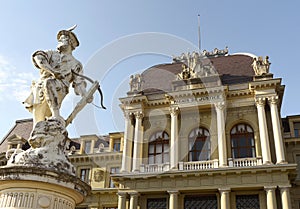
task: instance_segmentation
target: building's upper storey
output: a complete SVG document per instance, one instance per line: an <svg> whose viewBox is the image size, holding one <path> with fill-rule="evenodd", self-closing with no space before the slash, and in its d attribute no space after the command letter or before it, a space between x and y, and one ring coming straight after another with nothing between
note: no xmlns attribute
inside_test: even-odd
<svg viewBox="0 0 300 209"><path fill-rule="evenodd" d="M163 169L164 163L168 169L189 169L195 165L195 161L199 162L195 167L212 168L234 166L262 165L281 164L286 162L281 130L280 109L284 88L280 78L273 78L273 74L269 72L270 64L268 56L260 57L245 53L228 55L228 49L222 50L216 49L212 52L204 51L200 54L196 52L184 54L178 57L174 57L172 63L157 65L146 70L141 74L131 75L130 80L130 89L126 97L120 99L122 108L125 114L125 138L123 155L122 170L126 172L135 171L151 171L155 168ZM248 147L236 147L235 136L239 134L250 135ZM198 138L193 136L203 136L203 145L199 142L200 147L196 147ZM164 151L156 151L161 145L165 147ZM132 161L127 156L133 156Z"/></svg>
<svg viewBox="0 0 300 209"><path fill-rule="evenodd" d="M251 54L243 53L229 55L227 47L224 51L216 49L211 52L204 51L200 54L196 52L183 54L178 57L173 57L173 63L156 65L146 70L141 74L132 75L130 78L130 89L128 93L128 97L120 100L125 106L136 101L147 101L147 106L153 104L164 104L173 99L178 104L192 101L190 98L191 94L195 97L202 97L193 99L201 101L208 100L209 104L221 98L213 96L223 94L221 100L225 100L226 97L247 96L255 95L255 100L258 97L270 98L272 96L277 99L280 105L284 87L281 83L281 79L273 79L273 74L269 73L270 64L268 56L264 57L257 57ZM209 98L202 96L212 96Z"/></svg>

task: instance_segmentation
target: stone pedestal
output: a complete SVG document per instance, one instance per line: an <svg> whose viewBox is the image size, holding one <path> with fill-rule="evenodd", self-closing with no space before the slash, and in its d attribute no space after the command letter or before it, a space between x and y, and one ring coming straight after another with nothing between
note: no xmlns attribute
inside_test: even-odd
<svg viewBox="0 0 300 209"><path fill-rule="evenodd" d="M53 170L42 169L37 167L25 166L5 166L0 168L0 209L12 209L10 208L19 209L74 209L76 205L82 202L84 198L90 191L90 186L76 177L70 174Z"/></svg>

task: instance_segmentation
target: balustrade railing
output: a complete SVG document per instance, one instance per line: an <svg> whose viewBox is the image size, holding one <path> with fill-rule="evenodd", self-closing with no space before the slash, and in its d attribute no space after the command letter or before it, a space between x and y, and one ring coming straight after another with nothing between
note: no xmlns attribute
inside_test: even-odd
<svg viewBox="0 0 300 209"><path fill-rule="evenodd" d="M216 159L212 160L204 161L182 162L179 162L178 166L178 170L203 170L219 168L219 161ZM228 161L228 167L250 167L262 165L262 161L261 157L256 157L258 158L241 158L235 159L229 158ZM164 164L142 164L140 168L140 172L143 173L156 173L168 171L170 170L170 166L169 162Z"/></svg>
<svg viewBox="0 0 300 209"><path fill-rule="evenodd" d="M179 162L179 170L202 170L207 169L218 168L218 160L209 160L207 161L201 161L185 162Z"/></svg>
<svg viewBox="0 0 300 209"><path fill-rule="evenodd" d="M228 159L229 168L230 167L250 167L255 166L262 165L262 160L259 156L258 158L243 158L231 159L233 158Z"/></svg>
<svg viewBox="0 0 300 209"><path fill-rule="evenodd" d="M169 170L170 169L170 165L167 163L163 164L142 164L140 168L140 172L145 173L151 173L164 172Z"/></svg>

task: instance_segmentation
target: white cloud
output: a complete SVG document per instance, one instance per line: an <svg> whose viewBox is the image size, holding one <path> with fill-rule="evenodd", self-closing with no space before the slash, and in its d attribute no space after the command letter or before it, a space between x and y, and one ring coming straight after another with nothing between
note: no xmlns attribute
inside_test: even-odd
<svg viewBox="0 0 300 209"><path fill-rule="evenodd" d="M13 65L11 63L8 59L3 56L0 55L0 101L7 100L16 100L19 102L23 101L29 94L32 80L35 80L34 74L30 72L31 73L18 72L18 69Z"/></svg>

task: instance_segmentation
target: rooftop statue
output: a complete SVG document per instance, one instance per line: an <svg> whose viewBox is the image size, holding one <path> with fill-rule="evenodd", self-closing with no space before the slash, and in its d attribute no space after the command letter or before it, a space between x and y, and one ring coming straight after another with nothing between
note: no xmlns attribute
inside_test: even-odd
<svg viewBox="0 0 300 209"><path fill-rule="evenodd" d="M255 70L255 75L258 76L264 75L269 73L270 64L272 63L269 62L269 58L267 55L264 60L262 56L257 57L259 58L253 58L253 62L252 65L254 72Z"/></svg>
<svg viewBox="0 0 300 209"><path fill-rule="evenodd" d="M31 93L24 103L28 110L33 113L33 117L34 125L41 121L43 121L48 118L55 118L64 121L60 114L60 110L62 102L65 97L69 92L69 87L71 84L74 89L75 94L84 97L89 104L93 99L92 95L87 96L85 76L83 76L83 68L81 63L72 55L72 51L79 46L79 42L75 34L72 32L76 27L76 25L69 29L59 31L57 35L58 44L56 50L49 50L45 51L39 50L33 53L32 57L33 63L40 71L40 77L38 81L32 81Z"/></svg>
<svg viewBox="0 0 300 209"><path fill-rule="evenodd" d="M134 74L136 75L131 75L130 78L130 83L129 81L130 88L130 92L134 92L143 90L142 89L142 85L143 83L142 76L140 74Z"/></svg>

